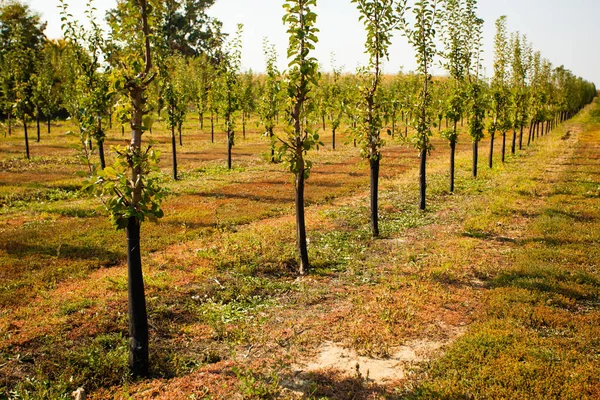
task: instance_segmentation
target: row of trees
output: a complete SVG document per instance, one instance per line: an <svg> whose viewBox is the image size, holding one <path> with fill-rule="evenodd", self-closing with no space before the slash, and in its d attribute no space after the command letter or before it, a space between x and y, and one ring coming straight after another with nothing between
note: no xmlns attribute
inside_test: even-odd
<svg viewBox="0 0 600 400"><path fill-rule="evenodd" d="M116 8L107 14L110 32L105 34L96 20L91 0L88 6L89 29L82 26L69 14L67 4L61 1L64 40L51 42L43 37L44 24L23 5L14 1L1 8L0 45L1 112L10 130L12 117L22 121L28 157L27 119L43 115L48 119L63 108L75 123L81 159L88 169L84 187L102 199L116 227L126 230L128 242L131 366L136 375L148 374L148 333L139 243L141 222L162 217L161 203L166 193L156 172L158 157L151 143L143 144L144 133L151 130L156 116L164 119L171 132L173 178L177 180L177 147L183 145L182 125L191 110L197 111L201 130L208 116L212 140L220 122L227 136L228 166L232 166L231 152L240 124L243 136L252 114L257 116L271 147L271 162L284 161L294 179L299 273L306 274L310 269L304 214L304 190L311 171L310 151L323 145L318 130L331 130L333 149L336 145L336 133L345 121L370 169L371 225L373 236L379 236L378 211L379 176L385 135L402 137L420 153L420 209L426 210L427 158L433 148L431 139L436 129L448 140L450 149L450 192L454 190L454 154L464 120L473 146L473 176L477 177L478 149L486 127L491 139L489 167L492 167L495 134L503 135L502 161L506 152L506 134L512 130L512 153L523 146L524 131L528 127L528 143L580 110L596 96L595 87L562 67L554 68L518 32L508 36L505 16L497 22L494 76L490 82L481 76L483 22L477 15L477 0L417 0L409 7L406 0L353 0L367 33L366 50L370 62L356 74L343 74L333 61L333 73L322 74L312 53L318 43L316 0L286 0L284 18L289 38L287 71L278 71L274 47L265 41L266 74L257 75L241 71L241 24L235 36L225 46L219 23L207 17L204 11L213 1L118 0ZM381 70L395 31L403 35L414 48L418 67L414 73L385 76ZM104 154L105 126L114 121L131 127L130 145L113 148L116 161L108 166ZM439 55L449 77L433 78L431 70ZM276 130L279 121L284 129Z"/></svg>

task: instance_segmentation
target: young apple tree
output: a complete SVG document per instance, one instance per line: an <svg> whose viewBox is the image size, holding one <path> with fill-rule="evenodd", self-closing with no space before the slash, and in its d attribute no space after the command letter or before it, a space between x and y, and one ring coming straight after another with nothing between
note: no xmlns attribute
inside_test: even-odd
<svg viewBox="0 0 600 400"><path fill-rule="evenodd" d="M369 161L370 169L370 195L371 217L371 229L374 237L379 236L378 206L379 172L382 155L381 150L385 142L381 137L381 132L383 125L381 109L382 105L381 84L382 62L389 58L388 49L391 44L392 34L399 22L396 10L404 10L406 6L405 0L399 3L395 0L351 0L357 7L360 14L359 20L363 22L367 33L367 39L365 44L366 52L369 56L369 67L361 70L360 74L367 83L361 89L360 117L356 132L357 139L361 149L361 156Z"/></svg>
<svg viewBox="0 0 600 400"><path fill-rule="evenodd" d="M148 325L140 246L140 226L146 219L154 220L163 216L161 203L166 193L162 187L156 173L159 153L150 146L143 146L143 134L149 129L152 122L147 104L147 89L157 74L153 63L152 40L157 21L157 8L162 4L157 0L120 0L116 6L123 16L119 23L111 23L112 37L115 42L111 59L116 65L111 74L111 85L113 90L128 97L130 105L131 141L129 145L115 148L116 158L115 164L100 171L87 182L86 186L102 199L116 228L126 230L127 240L129 314L129 365L134 376L147 376L149 364L148 347Z"/></svg>
<svg viewBox="0 0 600 400"><path fill-rule="evenodd" d="M319 145L319 135L307 122L309 95L314 89L318 83L318 61L310 55L318 41L317 35L319 29L315 27L317 16L310 7L316 7L316 0L287 0L284 4L285 14L282 21L287 25L289 38L288 52L289 64L287 74L287 104L291 124L293 125L285 129L286 136L278 138L282 144L279 150L294 177L296 218L297 246L300 258L299 267L299 273L303 275L307 274L310 268L306 236L304 195L305 187L305 181L309 176L313 164L304 157L308 152Z"/></svg>
<svg viewBox="0 0 600 400"><path fill-rule="evenodd" d="M436 35L437 29L440 24L440 6L444 4L442 0L417 0L412 9L414 20L411 27L402 17L402 29L409 42L415 50L419 77L422 85L414 110L416 117L416 133L413 139L414 146L420 153L420 162L419 177L420 195L419 206L420 210L426 210L426 189L427 185L426 174L426 160L433 147L431 143L432 129L432 88L433 83L431 71L436 53ZM404 9L399 9L400 15L404 15Z"/></svg>

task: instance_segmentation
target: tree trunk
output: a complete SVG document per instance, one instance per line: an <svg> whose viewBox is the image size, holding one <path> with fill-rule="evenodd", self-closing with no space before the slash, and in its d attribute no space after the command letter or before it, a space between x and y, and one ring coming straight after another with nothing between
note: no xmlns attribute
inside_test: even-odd
<svg viewBox="0 0 600 400"><path fill-rule="evenodd" d="M454 140L450 141L450 176L449 189L450 193L454 193L455 185L455 158L456 146L456 142L457 141Z"/></svg>
<svg viewBox="0 0 600 400"><path fill-rule="evenodd" d="M332 132L332 147L334 151L336 148L336 129L337 128L333 127Z"/></svg>
<svg viewBox="0 0 600 400"><path fill-rule="evenodd" d="M199 125L201 130L203 130L203 114L201 113L198 114L198 119Z"/></svg>
<svg viewBox="0 0 600 400"><path fill-rule="evenodd" d="M378 197L379 177L380 159L374 160L370 159L370 194L371 216L371 226L373 237L379 237L378 212Z"/></svg>
<svg viewBox="0 0 600 400"><path fill-rule="evenodd" d="M210 117L211 125L211 142L214 143L214 117L212 111L211 112L211 119Z"/></svg>
<svg viewBox="0 0 600 400"><path fill-rule="evenodd" d="M39 109L36 109L36 119L37 137L37 143L40 143L40 130L41 132L40 125L40 113Z"/></svg>
<svg viewBox="0 0 600 400"><path fill-rule="evenodd" d="M51 120L49 116L47 119L47 133L50 134L51 132Z"/></svg>
<svg viewBox="0 0 600 400"><path fill-rule="evenodd" d="M497 132L491 132L490 145L489 158L488 162L490 170L491 169L493 168L493 161L494 149L495 133Z"/></svg>
<svg viewBox="0 0 600 400"><path fill-rule="evenodd" d="M110 113L109 114L109 129L112 129L112 115L114 114Z"/></svg>
<svg viewBox="0 0 600 400"><path fill-rule="evenodd" d="M103 171L106 167L105 157L104 150L104 134L102 130L101 118L98 118L98 140L97 140L99 156L100 160L101 168Z"/></svg>
<svg viewBox="0 0 600 400"><path fill-rule="evenodd" d="M532 130L534 125L534 121L532 120L530 123L530 125L528 133L528 141L527 146L530 146L532 139Z"/></svg>
<svg viewBox="0 0 600 400"><path fill-rule="evenodd" d="M244 111L242 114L242 127L243 137L245 140L246 136L246 119Z"/></svg>
<svg viewBox="0 0 600 400"><path fill-rule="evenodd" d="M183 145L182 140L182 123L181 121L178 125L179 142L179 143L181 147Z"/></svg>
<svg viewBox="0 0 600 400"><path fill-rule="evenodd" d="M122 136L124 136L125 132L124 126L123 125L121 126Z"/></svg>
<svg viewBox="0 0 600 400"><path fill-rule="evenodd" d="M478 152L479 148L478 147L479 143L478 139L473 142L473 155L472 174L473 178L476 178L478 174Z"/></svg>
<svg viewBox="0 0 600 400"><path fill-rule="evenodd" d="M172 154L173 174L173 178L174 180L178 180L178 173L177 158L176 141L175 130L174 126L171 126L171 134Z"/></svg>
<svg viewBox="0 0 600 400"><path fill-rule="evenodd" d="M326 129L326 122L325 120L326 118L324 114L322 117L322 123L323 131L327 130Z"/></svg>
<svg viewBox="0 0 600 400"><path fill-rule="evenodd" d="M101 167L102 171L103 170L106 168L106 164L104 150L104 144L103 146L104 141L99 139L98 144L99 155Z"/></svg>
<svg viewBox="0 0 600 400"><path fill-rule="evenodd" d="M511 149L511 153L514 155L516 152L516 142L517 132L515 127L513 130L512 144Z"/></svg>
<svg viewBox="0 0 600 400"><path fill-rule="evenodd" d="M26 153L26 158L29 159L30 159L30 154L29 145L28 134L27 125L25 121L23 122L24 134L25 143Z"/></svg>
<svg viewBox="0 0 600 400"><path fill-rule="evenodd" d="M505 162L506 148L506 132L503 132L502 135L503 140L502 141L502 154L501 160L503 164Z"/></svg>
<svg viewBox="0 0 600 400"><path fill-rule="evenodd" d="M129 287L128 293L129 303L129 365L134 376L147 376L149 367L148 348L148 327L146 305L141 261L140 246L140 225L138 220L134 217L130 217L128 221L127 232L128 277Z"/></svg>
<svg viewBox="0 0 600 400"><path fill-rule="evenodd" d="M299 164L301 167L300 172L295 175L295 196L296 216L297 238L297 245L300 258L299 273L302 275L306 275L310 268L309 263L307 245L305 219L304 196L304 161L302 158Z"/></svg>
<svg viewBox="0 0 600 400"><path fill-rule="evenodd" d="M227 161L228 169L231 170L232 168L232 152L233 142L233 138L231 133L228 133L227 136L227 144L228 156Z"/></svg>
<svg viewBox="0 0 600 400"><path fill-rule="evenodd" d="M11 136L12 134L12 127L11 114L9 110L8 115L8 135Z"/></svg>
<svg viewBox="0 0 600 400"><path fill-rule="evenodd" d="M274 137L273 128L269 128L269 135L271 146L271 163L275 163L275 150Z"/></svg>
<svg viewBox="0 0 600 400"><path fill-rule="evenodd" d="M427 150L423 149L425 150L421 150L420 159L420 170L419 174L420 190L420 210L426 210L426 168Z"/></svg>
<svg viewBox="0 0 600 400"><path fill-rule="evenodd" d="M524 126L522 126L520 127L519 140L519 150L522 150L523 136L524 130Z"/></svg>

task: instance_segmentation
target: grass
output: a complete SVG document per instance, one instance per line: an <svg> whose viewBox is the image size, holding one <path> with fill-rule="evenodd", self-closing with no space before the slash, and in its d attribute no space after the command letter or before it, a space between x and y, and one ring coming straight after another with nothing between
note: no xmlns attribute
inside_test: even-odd
<svg viewBox="0 0 600 400"><path fill-rule="evenodd" d="M165 202L166 219L143 227L143 257L151 335L152 379L133 382L127 371L127 288L123 236L111 228L98 201L80 193L69 143L56 132L31 147L36 157L28 163L15 155L21 139L14 136L0 141L0 305L0 398L69 398L70 392L83 384L94 399L139 397L184 398L194 395L198 398L298 398L288 387L298 363L316 357L323 341L334 341L368 356L386 358L407 341L424 339L449 343L440 357L413 365L405 380L384 385L338 371L315 371L305 374L304 398L325 399L415 398L598 398L600 291L598 270L600 214L598 206L600 125L587 111L501 164L497 155L495 169L480 168L480 178L470 179L470 147L465 138L458 151L456 194L447 193L447 145L439 140L429 163L428 212L417 211L417 162L414 151L392 142L385 151L380 208L382 238L372 239L368 224L368 169L351 145L313 153L316 164L307 186L309 249L314 270L307 279L296 276L292 181L281 165L268 165L261 157L269 148L255 129L234 150L234 171L223 168L226 149L222 134L214 145L206 132L196 131L193 116L185 126L184 145L180 150L181 181L167 183L173 195ZM168 154L168 133L158 126L153 134L164 154ZM170 166L164 158L163 173L167 182ZM121 136L111 131L112 144Z"/></svg>

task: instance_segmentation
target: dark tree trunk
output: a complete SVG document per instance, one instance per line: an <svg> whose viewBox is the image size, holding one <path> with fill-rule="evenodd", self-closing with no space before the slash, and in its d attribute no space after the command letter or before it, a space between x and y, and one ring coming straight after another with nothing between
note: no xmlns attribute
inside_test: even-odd
<svg viewBox="0 0 600 400"><path fill-rule="evenodd" d="M493 167L494 146L495 138L495 133L497 132L493 132L491 133L490 142L489 158L488 162L489 168L492 169Z"/></svg>
<svg viewBox="0 0 600 400"><path fill-rule="evenodd" d="M380 160L378 159L376 160L370 160L370 194L371 216L371 226L373 237L379 237L378 210L378 198L379 176Z"/></svg>
<svg viewBox="0 0 600 400"><path fill-rule="evenodd" d="M447 129L449 125L449 120L447 116L445 118L445 128Z"/></svg>
<svg viewBox="0 0 600 400"><path fill-rule="evenodd" d="M200 129L203 130L203 114L201 113L199 113L198 117Z"/></svg>
<svg viewBox="0 0 600 400"><path fill-rule="evenodd" d="M210 117L211 125L211 142L214 143L214 119L212 111L211 113L211 119Z"/></svg>
<svg viewBox="0 0 600 400"><path fill-rule="evenodd" d="M113 114L111 113L109 113L109 129L112 129L112 118Z"/></svg>
<svg viewBox="0 0 600 400"><path fill-rule="evenodd" d="M457 141L454 140L450 141L450 168L449 189L450 193L453 193L455 188L455 160L456 146L456 142Z"/></svg>
<svg viewBox="0 0 600 400"><path fill-rule="evenodd" d="M273 128L269 128L269 134L271 150L271 163L275 163L275 150L274 137Z"/></svg>
<svg viewBox="0 0 600 400"><path fill-rule="evenodd" d="M332 130L332 147L334 151L336 148L336 129L335 126Z"/></svg>
<svg viewBox="0 0 600 400"><path fill-rule="evenodd" d="M524 127L522 126L520 127L519 140L519 150L522 150L523 136L524 131Z"/></svg>
<svg viewBox="0 0 600 400"><path fill-rule="evenodd" d="M502 135L503 140L502 141L502 147L501 160L504 164L505 160L506 150L506 132L503 132Z"/></svg>
<svg viewBox="0 0 600 400"><path fill-rule="evenodd" d="M173 178L174 180L178 180L178 171L177 158L176 141L175 130L174 126L171 126L171 134L172 154L173 174Z"/></svg>
<svg viewBox="0 0 600 400"><path fill-rule="evenodd" d="M102 130L101 118L98 118L98 132L97 140L99 156L101 165L101 169L104 170L106 167L105 157L104 150L104 134Z"/></svg>
<svg viewBox="0 0 600 400"><path fill-rule="evenodd" d="M124 136L125 132L124 126L123 125L121 126L122 136Z"/></svg>
<svg viewBox="0 0 600 400"><path fill-rule="evenodd" d="M11 136L12 134L12 127L11 114L12 113L8 112L8 135Z"/></svg>
<svg viewBox="0 0 600 400"><path fill-rule="evenodd" d="M181 121L178 125L178 129L179 141L180 146L182 146L183 145L182 140L182 123Z"/></svg>
<svg viewBox="0 0 600 400"><path fill-rule="evenodd" d="M246 119L245 115L246 115L243 111L242 116L242 127L243 137L245 140L246 136Z"/></svg>
<svg viewBox="0 0 600 400"><path fill-rule="evenodd" d="M49 116L47 119L47 133L50 134L51 132L51 119Z"/></svg>
<svg viewBox="0 0 600 400"><path fill-rule="evenodd" d="M420 210L426 210L426 168L427 150L421 150L420 159L420 170L419 174L420 190L420 207L419 205Z"/></svg>
<svg viewBox="0 0 600 400"><path fill-rule="evenodd" d="M299 273L302 275L306 275L310 268L309 263L307 245L305 219L304 196L305 183L304 180L304 172L302 167L301 172L296 174L295 179L295 196L296 216L297 238L297 245L300 258ZM304 165L303 161L301 165Z"/></svg>
<svg viewBox="0 0 600 400"><path fill-rule="evenodd" d="M37 138L37 143L40 143L41 138L40 137L41 130L40 127L40 112L38 108L36 111L36 120Z"/></svg>
<svg viewBox="0 0 600 400"><path fill-rule="evenodd" d="M513 130L512 144L511 149L511 153L514 154L516 153L516 142L517 132L515 127Z"/></svg>
<svg viewBox="0 0 600 400"><path fill-rule="evenodd" d="M326 120L325 122L326 118L324 114L322 117L322 123L323 131L327 130L326 129Z"/></svg>
<svg viewBox="0 0 600 400"><path fill-rule="evenodd" d="M528 141L527 146L531 146L530 145L532 141L532 132L534 125L534 121L532 120L530 124L530 126L528 132Z"/></svg>
<svg viewBox="0 0 600 400"><path fill-rule="evenodd" d="M98 149L101 168L103 171L106 167L106 164L104 150L104 144L103 146L104 140L99 140L98 143Z"/></svg>
<svg viewBox="0 0 600 400"><path fill-rule="evenodd" d="M228 156L227 161L228 169L232 169L232 155L233 139L230 133L228 133L227 138L227 144Z"/></svg>
<svg viewBox="0 0 600 400"><path fill-rule="evenodd" d="M129 304L129 366L134 376L143 377L148 376L149 361L148 354L148 327L146 306L140 249L140 225L138 220L134 217L130 217L128 221L127 234L128 276L129 288L128 292Z"/></svg>
<svg viewBox="0 0 600 400"><path fill-rule="evenodd" d="M478 159L479 141L477 140L473 142L473 155L472 174L473 178L476 178L478 174Z"/></svg>
<svg viewBox="0 0 600 400"><path fill-rule="evenodd" d="M26 158L29 159L30 159L30 153L29 146L28 133L27 126L26 122L23 122L24 134L25 144L26 154Z"/></svg>

